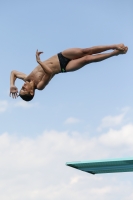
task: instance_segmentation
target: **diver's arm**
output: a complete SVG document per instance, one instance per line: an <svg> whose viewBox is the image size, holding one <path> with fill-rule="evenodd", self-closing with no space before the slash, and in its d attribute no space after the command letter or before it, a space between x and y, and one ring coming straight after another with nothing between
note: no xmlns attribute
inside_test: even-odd
<svg viewBox="0 0 133 200"><path fill-rule="evenodd" d="M44 72L48 74L52 74L52 70L43 63L40 59L40 54L44 53L42 52L38 52L38 49L36 52L36 60L41 67L43 68Z"/></svg>
<svg viewBox="0 0 133 200"><path fill-rule="evenodd" d="M12 72L11 70L10 79L10 86L13 85L15 85L15 82L17 78L19 79L23 79L21 80L25 81L25 79L27 76L27 75L21 72L14 70Z"/></svg>
<svg viewBox="0 0 133 200"><path fill-rule="evenodd" d="M17 78L21 79L25 81L25 78L28 76L26 74L19 72L15 70L13 70L12 72L11 70L10 79L10 96L13 96L11 97L16 98L18 95L18 90L16 86L15 87L15 82Z"/></svg>

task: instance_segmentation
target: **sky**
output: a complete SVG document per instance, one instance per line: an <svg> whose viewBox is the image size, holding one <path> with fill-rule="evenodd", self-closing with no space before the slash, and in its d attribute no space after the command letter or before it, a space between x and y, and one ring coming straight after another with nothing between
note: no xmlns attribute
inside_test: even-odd
<svg viewBox="0 0 133 200"><path fill-rule="evenodd" d="M119 200L133 200L133 173L124 173L92 175L66 166L65 162L77 161L132 157L133 153L133 80L132 76L133 72L132 62L133 48L133 42L132 38L133 34L133 0L118 0L114 1L110 0L84 0L80 1L72 0L63 1L59 0L40 0L16 1L0 0L0 53L1 57L0 62L1 69L0 78L1 82L0 87L0 176L0 199L5 200L57 200L62 199L67 200L78 199L87 200L90 195L92 200ZM110 58L104 61L87 65L78 71L60 74L55 76L43 91L37 91L34 99L30 102L24 102L19 98L15 99L9 98L10 82L10 71L17 70L29 74L37 65L35 57L35 53L37 49L44 52L41 56L42 61L68 48L78 47L79 48L86 48L99 45L119 44L124 43L129 49L127 54ZM23 83L21 80L16 80L16 86L20 89Z"/></svg>

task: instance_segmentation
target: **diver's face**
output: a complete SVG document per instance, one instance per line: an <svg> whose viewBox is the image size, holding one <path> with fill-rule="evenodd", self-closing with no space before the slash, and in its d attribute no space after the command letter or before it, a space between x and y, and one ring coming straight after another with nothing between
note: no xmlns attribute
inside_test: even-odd
<svg viewBox="0 0 133 200"><path fill-rule="evenodd" d="M27 94L31 94L31 92L33 89L32 88L32 84L31 86L30 82L26 81L22 87L20 91L20 94L23 95Z"/></svg>

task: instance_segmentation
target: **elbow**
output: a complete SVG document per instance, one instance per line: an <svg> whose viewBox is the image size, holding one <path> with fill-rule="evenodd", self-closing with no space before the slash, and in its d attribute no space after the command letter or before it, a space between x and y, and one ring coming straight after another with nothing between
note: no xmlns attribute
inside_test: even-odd
<svg viewBox="0 0 133 200"><path fill-rule="evenodd" d="M12 70L11 73L11 74L15 74L16 70Z"/></svg>
<svg viewBox="0 0 133 200"><path fill-rule="evenodd" d="M12 70L11 73L12 75L14 72L14 70Z"/></svg>
<svg viewBox="0 0 133 200"><path fill-rule="evenodd" d="M16 76L16 70L12 70L11 72L11 76L17 77Z"/></svg>

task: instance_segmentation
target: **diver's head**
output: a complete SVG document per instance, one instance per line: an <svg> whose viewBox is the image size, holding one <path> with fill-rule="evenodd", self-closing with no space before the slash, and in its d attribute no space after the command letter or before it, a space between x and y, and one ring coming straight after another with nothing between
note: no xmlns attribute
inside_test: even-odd
<svg viewBox="0 0 133 200"><path fill-rule="evenodd" d="M32 100L34 96L35 92L34 82L32 81L28 82L27 80L22 87L19 93L19 95L23 100L28 101Z"/></svg>

